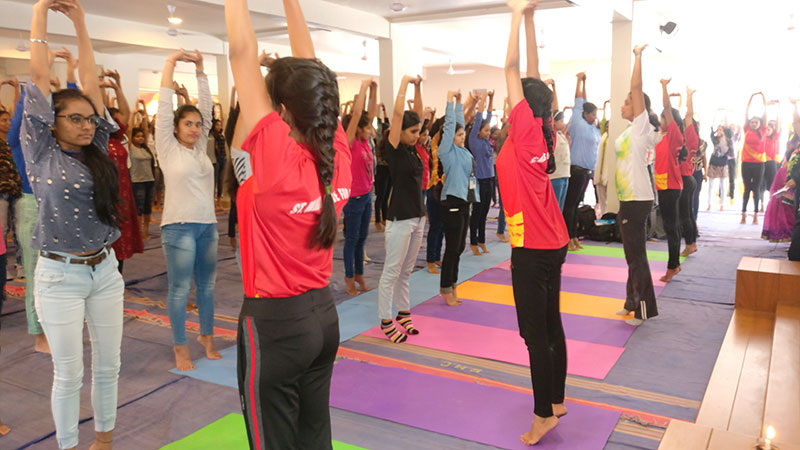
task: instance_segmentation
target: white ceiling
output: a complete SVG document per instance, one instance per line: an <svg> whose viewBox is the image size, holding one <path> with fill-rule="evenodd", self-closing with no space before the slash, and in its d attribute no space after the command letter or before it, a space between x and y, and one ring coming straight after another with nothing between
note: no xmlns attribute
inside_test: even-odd
<svg viewBox="0 0 800 450"><path fill-rule="evenodd" d="M490 0L325 0L329 2L358 9L382 16L390 20L406 20L410 18L424 20L431 16L443 13L462 15L466 13L474 15L479 15L487 12L496 12L506 8L506 1ZM566 7L571 6L569 0L543 0L541 8ZM406 6L405 10L401 12L392 12L391 5L397 1ZM603 0L588 0L592 1L605 1Z"/></svg>

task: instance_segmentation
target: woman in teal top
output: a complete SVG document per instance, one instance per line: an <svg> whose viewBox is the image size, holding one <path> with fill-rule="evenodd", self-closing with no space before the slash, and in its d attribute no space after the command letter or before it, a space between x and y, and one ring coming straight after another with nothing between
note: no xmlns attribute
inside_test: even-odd
<svg viewBox="0 0 800 450"><path fill-rule="evenodd" d="M465 248L466 234L469 229L469 203L480 201L476 187L477 182L474 174L475 162L471 152L464 147L466 135L464 128L465 123L463 106L461 102L461 93L456 91L448 92L445 120L441 142L438 151L438 157L443 166L445 179L441 195L441 211L446 243L442 266L440 284L440 292L450 306L460 305L455 289L457 282L460 257Z"/></svg>

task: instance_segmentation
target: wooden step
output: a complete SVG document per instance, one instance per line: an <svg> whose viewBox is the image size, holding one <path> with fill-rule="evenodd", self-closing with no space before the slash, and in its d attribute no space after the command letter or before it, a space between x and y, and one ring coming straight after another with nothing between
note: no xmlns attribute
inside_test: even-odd
<svg viewBox="0 0 800 450"><path fill-rule="evenodd" d="M759 436L747 435L733 432L714 429L712 431L707 450L753 450L756 444L759 440ZM784 443L777 439L773 443L781 450L800 450L800 446Z"/></svg>
<svg viewBox="0 0 800 450"><path fill-rule="evenodd" d="M773 344L774 316L766 314L760 314L753 317L753 327L750 335L741 371L728 426L720 429L747 435L759 436L761 432L763 414L767 388L766 380L769 374L770 360Z"/></svg>
<svg viewBox="0 0 800 450"><path fill-rule="evenodd" d="M794 261L782 260L780 263L780 274L778 298L778 302L791 304L800 305L800 261Z"/></svg>
<svg viewBox="0 0 800 450"><path fill-rule="evenodd" d="M660 450L671 450L706 449L711 437L712 428L678 420L671 420L658 448Z"/></svg>
<svg viewBox="0 0 800 450"><path fill-rule="evenodd" d="M777 306L772 351L767 387L763 424L764 430L768 426L774 426L776 433L776 440L792 444L800 444L800 306L782 303Z"/></svg>

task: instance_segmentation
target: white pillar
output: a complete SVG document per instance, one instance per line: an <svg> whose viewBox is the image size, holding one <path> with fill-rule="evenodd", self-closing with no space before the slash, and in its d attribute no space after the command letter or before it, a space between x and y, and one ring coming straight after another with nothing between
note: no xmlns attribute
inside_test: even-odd
<svg viewBox="0 0 800 450"><path fill-rule="evenodd" d="M616 14L612 24L611 90L611 115L608 142L604 154L598 156L604 158L605 166L608 176L606 211L617 213L619 209L619 203L616 192L616 182L615 178L617 158L614 143L629 123L621 115L621 108L630 90L630 79L632 67L631 61L632 57L632 37L633 21Z"/></svg>
<svg viewBox="0 0 800 450"><path fill-rule="evenodd" d="M392 40L387 38L379 38L379 78L378 82L379 88L379 101L386 106L387 114L391 114L394 100L394 68Z"/></svg>
<svg viewBox="0 0 800 450"><path fill-rule="evenodd" d="M222 112L227 121L227 116L230 106L230 95L231 85L229 82L228 55L216 55L216 69L218 89L218 98L222 108Z"/></svg>

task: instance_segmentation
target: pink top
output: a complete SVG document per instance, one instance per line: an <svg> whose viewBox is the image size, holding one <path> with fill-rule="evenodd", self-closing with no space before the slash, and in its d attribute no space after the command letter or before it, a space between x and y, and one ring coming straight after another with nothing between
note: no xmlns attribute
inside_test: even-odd
<svg viewBox="0 0 800 450"><path fill-rule="evenodd" d="M373 167L374 167L372 151L366 139L362 140L354 139L351 149L352 161L351 165L352 183L350 197L358 197L369 193L373 185Z"/></svg>

